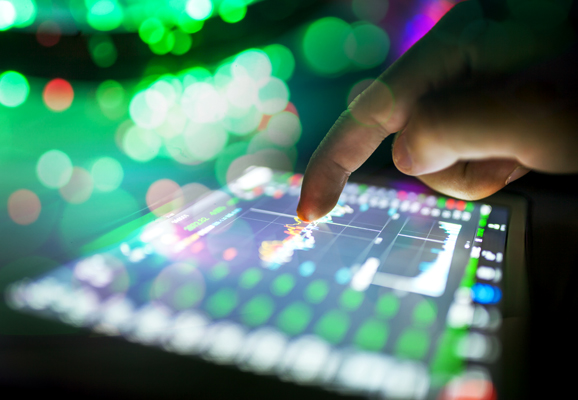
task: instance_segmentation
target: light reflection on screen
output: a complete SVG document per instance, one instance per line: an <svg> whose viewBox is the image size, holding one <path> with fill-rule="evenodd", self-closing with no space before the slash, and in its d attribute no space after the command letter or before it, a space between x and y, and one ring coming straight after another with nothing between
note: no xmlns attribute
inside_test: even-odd
<svg viewBox="0 0 578 400"><path fill-rule="evenodd" d="M445 399L478 391L495 392L490 372L500 355L500 344L494 335L502 320L498 305L502 295L500 284L508 216L504 208L395 189L348 183L335 208L327 216L308 224L295 216L302 176L255 167L223 189L209 193L193 203L160 217L151 216L146 224L128 235L118 235L114 244L61 267L37 279L11 285L7 299L14 308L30 311L109 335L121 335L131 341L158 346L178 354L199 356L216 363L231 364L255 373L275 375L299 383L320 385L331 390L397 398L424 398L442 393Z"/></svg>

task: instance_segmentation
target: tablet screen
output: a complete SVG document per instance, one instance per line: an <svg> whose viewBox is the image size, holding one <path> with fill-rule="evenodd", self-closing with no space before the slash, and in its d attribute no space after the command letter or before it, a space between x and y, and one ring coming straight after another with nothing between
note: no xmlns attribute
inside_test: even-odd
<svg viewBox="0 0 578 400"><path fill-rule="evenodd" d="M125 229L107 234L106 246L34 280L12 284L6 297L14 308L31 311L75 325L186 355L192 355L260 374L270 374L299 383L318 385L331 390L391 398L457 398L457 394L492 398L494 391L493 374L500 357L499 331L502 269L508 226L508 209L479 202L469 202L394 188L348 183L334 209L327 216L308 224L295 217L302 176L255 166L228 186L159 217L149 214L147 223L130 231Z"/></svg>

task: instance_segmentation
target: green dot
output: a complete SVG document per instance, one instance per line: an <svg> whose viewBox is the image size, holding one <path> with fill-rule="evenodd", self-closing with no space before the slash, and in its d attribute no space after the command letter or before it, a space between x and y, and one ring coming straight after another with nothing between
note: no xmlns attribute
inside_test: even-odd
<svg viewBox="0 0 578 400"><path fill-rule="evenodd" d="M465 211L471 212L474 211L474 203L470 202L467 202L466 206Z"/></svg>
<svg viewBox="0 0 578 400"><path fill-rule="evenodd" d="M112 41L103 41L93 46L91 50L91 56L94 63L98 66L102 68L106 68L112 66L115 62L117 58L117 50Z"/></svg>
<svg viewBox="0 0 578 400"><path fill-rule="evenodd" d="M342 307L350 311L354 311L360 306L364 299L364 295L363 292L359 292L349 288L345 289L340 298L340 303Z"/></svg>
<svg viewBox="0 0 578 400"><path fill-rule="evenodd" d="M363 22L359 22L354 24L345 46L346 53L353 63L362 68L369 68L374 67L384 62L388 53L390 46L390 41L386 32L378 26Z"/></svg>
<svg viewBox="0 0 578 400"><path fill-rule="evenodd" d="M166 30L162 22L158 19L153 17L143 21L139 28L139 35L143 42L150 44L156 43L162 40Z"/></svg>
<svg viewBox="0 0 578 400"><path fill-rule="evenodd" d="M382 296L381 296L376 304L375 310L377 315L384 318L392 318L398 312L400 303L397 297L391 294L387 294Z"/></svg>
<svg viewBox="0 0 578 400"><path fill-rule="evenodd" d="M6 71L0 75L0 104L1 104L7 107L17 107L24 103L28 97L30 90L29 84L26 78L20 73L13 71Z"/></svg>
<svg viewBox="0 0 578 400"><path fill-rule="evenodd" d="M428 351L429 345L429 337L426 331L415 329L406 329L399 338L396 344L396 353L399 357L415 359L422 359Z"/></svg>
<svg viewBox="0 0 578 400"><path fill-rule="evenodd" d="M335 74L343 71L349 67L350 61L345 52L344 47L348 37L352 30L348 23L340 19L333 17L328 17L317 20L310 25L305 34L303 41L303 50L306 59L314 71L323 74Z"/></svg>
<svg viewBox="0 0 578 400"><path fill-rule="evenodd" d="M251 289L259 283L262 278L262 273L259 269L255 268L250 268L244 272L240 277L239 282L239 287L246 289Z"/></svg>
<svg viewBox="0 0 578 400"><path fill-rule="evenodd" d="M175 35L172 31L170 32L166 32L163 36L160 41L153 43L149 43L149 46L152 52L158 55L162 55L166 54L172 50L173 50L175 43Z"/></svg>
<svg viewBox="0 0 578 400"><path fill-rule="evenodd" d="M167 293L170 289L170 280L165 277L161 276L154 280L154 281L151 286L150 291L151 297L154 299L158 299Z"/></svg>
<svg viewBox="0 0 578 400"><path fill-rule="evenodd" d="M219 318L227 316L237 305L237 295L234 290L229 288L225 288L220 290L216 293L211 296L207 301L206 306L207 311L215 318Z"/></svg>
<svg viewBox="0 0 578 400"><path fill-rule="evenodd" d="M340 310L331 310L323 315L315 327L315 333L331 343L336 344L340 342L348 331L350 323L349 316L344 312Z"/></svg>
<svg viewBox="0 0 578 400"><path fill-rule="evenodd" d="M388 327L384 322L373 319L367 319L356 333L354 340L355 344L361 348L367 350L376 351L381 350L387 341L388 333Z"/></svg>
<svg viewBox="0 0 578 400"><path fill-rule="evenodd" d="M196 20L204 20L210 17L213 10L213 5L211 0L188 0L186 6L185 10L188 15L192 18Z"/></svg>
<svg viewBox="0 0 578 400"><path fill-rule="evenodd" d="M431 301L423 300L416 305L413 311L413 318L414 324L419 326L426 327L431 325L435 321L437 314L437 308L435 304Z"/></svg>
<svg viewBox="0 0 578 400"><path fill-rule="evenodd" d="M212 279L217 281L222 279L226 277L229 273L229 268L227 264L223 262L221 262L217 264L210 270L209 274Z"/></svg>
<svg viewBox="0 0 578 400"><path fill-rule="evenodd" d="M181 309L190 308L201 300L203 295L203 288L201 284L197 282L192 282L183 285L175 291L173 299L174 299L174 305L177 309Z"/></svg>
<svg viewBox="0 0 578 400"><path fill-rule="evenodd" d="M284 274L279 276L273 281L271 285L271 289L272 293L278 296L284 296L288 294L293 288L295 284L295 280L293 276L289 274Z"/></svg>
<svg viewBox="0 0 578 400"><path fill-rule="evenodd" d="M265 295L258 295L245 304L242 309L241 313L241 317L244 323L250 326L256 326L260 325L264 323L269 319L273 312L274 308L274 303L272 299Z"/></svg>
<svg viewBox="0 0 578 400"><path fill-rule="evenodd" d="M14 7L16 14L14 24L17 27L22 28L31 25L34 21L36 17L37 13L36 5L33 0L20 0L16 1L13 1L12 4Z"/></svg>
<svg viewBox="0 0 578 400"><path fill-rule="evenodd" d="M120 107L124 104L125 96L125 91L122 85L116 81L112 80L106 80L99 85L96 92L96 97L99 104L101 108L110 109L115 109Z"/></svg>
<svg viewBox="0 0 578 400"><path fill-rule="evenodd" d="M311 308L304 303L300 302L295 302L285 308L279 315L277 319L277 324L279 328L288 334L292 335L296 335L302 332L306 328L310 321L313 314Z"/></svg>
<svg viewBox="0 0 578 400"><path fill-rule="evenodd" d="M438 208L445 208L445 206L446 198L442 197L439 197L436 204Z"/></svg>
<svg viewBox="0 0 578 400"><path fill-rule="evenodd" d="M247 10L245 0L223 0L219 8L219 14L224 21L230 23L235 23L241 21L245 17Z"/></svg>
<svg viewBox="0 0 578 400"><path fill-rule="evenodd" d="M326 297L329 291L329 287L326 281L322 280L315 280L309 284L305 290L304 297L310 302L314 304L321 303Z"/></svg>
<svg viewBox="0 0 578 400"><path fill-rule="evenodd" d="M71 178L73 169L71 160L66 154L58 150L50 150L42 155L38 161L36 169L37 175L42 184L49 188L59 188L67 184Z"/></svg>
<svg viewBox="0 0 578 400"><path fill-rule="evenodd" d="M188 52L192 45L192 40L191 36L187 33L181 30L176 30L173 32L175 41L173 48L171 52L176 55L182 55Z"/></svg>
<svg viewBox="0 0 578 400"><path fill-rule="evenodd" d="M115 1L109 0L99 0L94 2L88 13L87 20L88 24L93 28L97 30L108 31L118 28L121 24L124 18L122 9Z"/></svg>
<svg viewBox="0 0 578 400"><path fill-rule="evenodd" d="M292 76L295 66L295 60L291 51L285 46L278 44L273 44L264 48L263 50L268 56L272 65L272 75L277 77L286 81Z"/></svg>
<svg viewBox="0 0 578 400"><path fill-rule="evenodd" d="M17 14L15 9L11 2L7 1L0 1L0 32L9 29L15 23Z"/></svg>
<svg viewBox="0 0 578 400"><path fill-rule="evenodd" d="M195 33L201 30L204 24L204 21L195 20L185 13L182 13L179 17L178 21L178 25L181 30L185 32L190 34Z"/></svg>

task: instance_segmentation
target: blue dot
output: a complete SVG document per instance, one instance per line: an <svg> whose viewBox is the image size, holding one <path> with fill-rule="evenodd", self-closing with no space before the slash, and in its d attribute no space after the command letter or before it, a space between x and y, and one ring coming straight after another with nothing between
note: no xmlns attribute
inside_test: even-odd
<svg viewBox="0 0 578 400"><path fill-rule="evenodd" d="M482 304L494 304L500 301L502 295L501 290L497 287L492 286L487 284L475 283L471 289L473 300Z"/></svg>
<svg viewBox="0 0 578 400"><path fill-rule="evenodd" d="M348 283L351 279L351 271L347 268L341 268L336 272L335 277L337 283L344 285Z"/></svg>
<svg viewBox="0 0 578 400"><path fill-rule="evenodd" d="M360 210L361 212L365 212L365 211L369 210L369 205L366 203L364 203L360 205Z"/></svg>
<svg viewBox="0 0 578 400"><path fill-rule="evenodd" d="M311 275L315 270L315 263L311 261L305 261L299 266L299 270L300 274L304 277L307 277Z"/></svg>
<svg viewBox="0 0 578 400"><path fill-rule="evenodd" d="M388 211L388 215L391 216L393 216L397 211L397 209L395 208L390 208Z"/></svg>

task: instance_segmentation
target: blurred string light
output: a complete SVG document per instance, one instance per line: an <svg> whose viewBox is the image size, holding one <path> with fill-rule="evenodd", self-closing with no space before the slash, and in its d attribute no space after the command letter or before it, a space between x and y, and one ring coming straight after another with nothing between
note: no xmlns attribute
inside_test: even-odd
<svg viewBox="0 0 578 400"><path fill-rule="evenodd" d="M64 13L57 8L49 12L42 1L39 8L35 0L0 0L0 31L15 28L25 28L31 26L36 30L39 43L48 47L58 44L63 26L69 32L80 31L85 33L138 32L141 39L148 44L153 53L161 55L171 52L176 55L186 54L192 45L192 39L190 35L201 30L206 20L216 16L228 23L237 23L245 18L248 6L260 0L170 0L166 1L152 0L70 0ZM102 67L101 57L96 57L92 48L91 53L96 64ZM110 51L110 45L100 46L99 52ZM58 20L45 19L58 15ZM72 21L66 21L67 15L71 15ZM37 21L37 15L43 16Z"/></svg>
<svg viewBox="0 0 578 400"><path fill-rule="evenodd" d="M314 72L323 75L336 75L357 68L365 69L372 68L384 63L390 48L390 40L386 32L380 27L364 21L359 21L351 25L337 17L326 17L313 22L307 29L303 38L302 46L304 55L306 60Z"/></svg>
<svg viewBox="0 0 578 400"><path fill-rule="evenodd" d="M274 44L261 49L248 49L220 63L212 72L200 66L181 71L175 75L165 74L152 81L144 81L130 100L128 108L130 119L119 125L116 137L117 144L123 152L135 161L146 162L158 156L169 157L182 164L195 165L220 158L217 176L223 184L228 170L235 159L261 152L253 162L266 162L269 157L287 160L282 166L290 169L296 157L295 145L301 134L302 129L296 110L289 101L290 92L285 81L291 77L295 63L292 52L282 45ZM97 100L104 113L122 106L122 99L125 93L120 84L114 81L107 81L97 89ZM245 143L243 148L235 147L229 152L222 151L233 144ZM250 146L255 139L259 142Z"/></svg>
<svg viewBox="0 0 578 400"><path fill-rule="evenodd" d="M104 34L100 34L91 36L88 42L89 52L92 59L94 63L98 66L102 68L106 68L112 66L115 62L117 58L117 51L115 46L110 36Z"/></svg>

